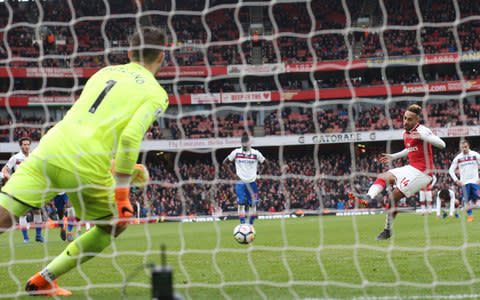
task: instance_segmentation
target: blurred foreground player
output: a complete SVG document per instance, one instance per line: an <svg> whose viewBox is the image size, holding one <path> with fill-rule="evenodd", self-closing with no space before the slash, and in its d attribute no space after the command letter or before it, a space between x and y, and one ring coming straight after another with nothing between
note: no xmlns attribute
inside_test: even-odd
<svg viewBox="0 0 480 300"><path fill-rule="evenodd" d="M71 295L70 291L60 288L57 283L57 278L98 254L111 243L112 237L116 237L126 229L128 219L133 216L133 208L129 199L129 185L144 134L157 117L168 108L168 94L158 83L154 75L159 71L165 55L163 50L166 43L166 37L160 29L145 27L131 37L128 55L131 63L102 68L88 80L79 98L61 121L48 131L30 157L5 185L0 196L0 227L3 232L12 226L15 219L32 207L41 207L45 204L43 199L52 199L59 190L76 191L67 193L78 217L84 220L93 220L102 221L68 245L65 250L42 270L29 279L26 285L26 291L33 295ZM115 159L114 175L110 172L112 159ZM32 194L26 191L40 191Z"/></svg>

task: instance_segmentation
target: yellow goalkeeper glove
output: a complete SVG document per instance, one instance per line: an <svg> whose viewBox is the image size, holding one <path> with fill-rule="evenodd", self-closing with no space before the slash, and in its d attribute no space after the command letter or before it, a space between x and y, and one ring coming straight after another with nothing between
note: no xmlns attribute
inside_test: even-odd
<svg viewBox="0 0 480 300"><path fill-rule="evenodd" d="M135 164L133 172L131 178L131 184L141 187L145 186L145 185L149 180L149 174L147 168L142 164Z"/></svg>
<svg viewBox="0 0 480 300"><path fill-rule="evenodd" d="M131 184L139 187L143 187L149 180L149 173L146 167L142 164L136 164L135 163L133 172L131 176L131 180L130 182ZM115 160L113 160L112 163L111 174L115 174L114 170L115 164Z"/></svg>

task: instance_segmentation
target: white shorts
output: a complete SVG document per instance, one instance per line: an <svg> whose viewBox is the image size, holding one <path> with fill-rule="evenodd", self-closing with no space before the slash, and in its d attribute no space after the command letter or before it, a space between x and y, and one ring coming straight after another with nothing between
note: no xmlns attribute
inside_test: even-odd
<svg viewBox="0 0 480 300"><path fill-rule="evenodd" d="M408 165L403 167L391 169L392 170L387 171L391 173L396 177L396 186L406 197L410 197L425 187L432 181L432 177L411 166L412 165Z"/></svg>

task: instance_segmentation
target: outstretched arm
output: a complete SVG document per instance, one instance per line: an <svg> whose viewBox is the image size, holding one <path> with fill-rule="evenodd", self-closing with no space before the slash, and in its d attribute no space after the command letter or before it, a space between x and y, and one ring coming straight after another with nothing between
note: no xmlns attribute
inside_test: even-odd
<svg viewBox="0 0 480 300"><path fill-rule="evenodd" d="M408 150L406 149L402 150L402 151L395 153L392 154L382 153L380 160L381 163L386 163L395 160L399 158L406 157L408 154Z"/></svg>

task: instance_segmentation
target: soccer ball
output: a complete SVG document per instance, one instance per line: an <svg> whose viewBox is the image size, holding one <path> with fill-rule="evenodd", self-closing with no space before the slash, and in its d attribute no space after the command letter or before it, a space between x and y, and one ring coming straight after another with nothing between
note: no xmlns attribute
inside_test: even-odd
<svg viewBox="0 0 480 300"><path fill-rule="evenodd" d="M254 241L256 234L255 227L254 229L253 225L247 224L240 224L235 227L233 234L234 238L238 243L243 244L248 244Z"/></svg>

